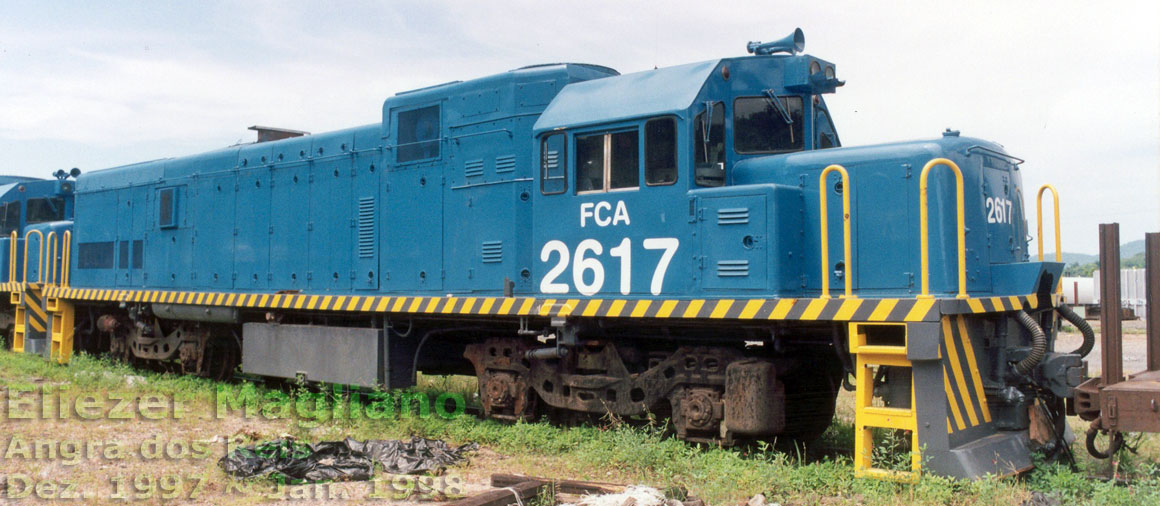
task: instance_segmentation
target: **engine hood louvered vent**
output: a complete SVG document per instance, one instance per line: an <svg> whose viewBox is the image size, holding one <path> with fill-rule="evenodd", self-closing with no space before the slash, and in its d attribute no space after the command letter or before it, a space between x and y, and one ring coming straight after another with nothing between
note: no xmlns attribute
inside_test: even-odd
<svg viewBox="0 0 1160 506"><path fill-rule="evenodd" d="M747 277L749 274L749 260L722 260L717 262L717 275L720 277Z"/></svg>
<svg viewBox="0 0 1160 506"><path fill-rule="evenodd" d="M481 257L483 263L500 263L503 259L503 246L502 241L483 241L481 247Z"/></svg>
<svg viewBox="0 0 1160 506"><path fill-rule="evenodd" d="M718 225L726 225L749 224L749 208L722 208L717 211L717 221Z"/></svg>

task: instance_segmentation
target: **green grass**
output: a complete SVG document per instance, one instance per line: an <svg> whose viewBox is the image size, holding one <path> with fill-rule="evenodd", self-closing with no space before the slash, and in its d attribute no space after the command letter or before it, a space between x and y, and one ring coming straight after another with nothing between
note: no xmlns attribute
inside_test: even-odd
<svg viewBox="0 0 1160 506"><path fill-rule="evenodd" d="M503 424L466 415L449 420L438 417L401 416L384 420L358 419L327 420L317 425L284 420L284 432L309 441L347 437L364 438L405 438L413 435L444 439L457 444L475 441L505 457L502 464L488 472L512 472L564 478L646 484L663 488L679 486L713 504L737 504L760 492L771 502L796 504L819 503L910 504L1020 504L1036 493L1046 494L1066 504L1160 504L1160 467L1156 462L1160 449L1152 436L1139 442L1139 456L1122 451L1115 469L1082 455L1082 424L1075 424L1080 440L1073 448L1079 461L1078 472L1061 465L1043 463L1024 476L963 481L926 475L913 485L854 478L850 455L854 431L841 406L839 418L809 451L803 454L776 451L770 444L733 448L691 445L666 436L662 426L611 424L599 426L560 427L544 422ZM37 357L0 352L0 379L10 386L29 386L35 377L74 394L96 391L129 391L166 394L202 406L211 405L220 383L184 376L146 372L86 355L77 355L69 366L54 365ZM460 393L471 403L475 380L471 378L423 377L414 391ZM1116 481L1092 479L1091 475L1108 476L1110 470L1130 482L1119 486ZM241 384L223 384L233 396L241 391ZM139 376L145 379L129 384L126 376Z"/></svg>

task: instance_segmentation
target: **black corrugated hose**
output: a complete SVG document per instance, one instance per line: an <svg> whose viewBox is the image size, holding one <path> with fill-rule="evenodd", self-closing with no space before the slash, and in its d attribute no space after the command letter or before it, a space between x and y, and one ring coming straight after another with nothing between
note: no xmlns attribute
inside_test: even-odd
<svg viewBox="0 0 1160 506"><path fill-rule="evenodd" d="M1071 353L1079 355L1082 358L1087 356L1093 348L1095 343L1095 336L1094 331L1088 322L1076 313L1068 305L1064 304L1056 308L1056 311L1066 320L1074 325L1080 331L1083 336L1082 345Z"/></svg>
<svg viewBox="0 0 1160 506"><path fill-rule="evenodd" d="M1024 311L1019 311L1016 316L1022 326L1030 332L1032 337L1032 348L1029 355L1016 364L1016 370L1021 374L1026 375L1042 360L1045 355L1047 346L1047 339L1044 332L1035 319Z"/></svg>

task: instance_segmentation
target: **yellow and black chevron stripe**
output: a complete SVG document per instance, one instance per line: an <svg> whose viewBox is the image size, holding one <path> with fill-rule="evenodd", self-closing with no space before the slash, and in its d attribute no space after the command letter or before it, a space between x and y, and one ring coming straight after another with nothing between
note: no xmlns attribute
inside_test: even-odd
<svg viewBox="0 0 1160 506"><path fill-rule="evenodd" d="M123 302L149 302L265 309L290 309L316 311L516 316L571 316L627 318L833 321L902 322L937 321L942 314L971 313L978 306L982 313L1035 308L1041 301L1035 295L968 299L859 298L743 299L546 299L526 297L466 297L319 295L280 293L243 293L148 290L89 289L51 286L45 289L46 295L72 300Z"/></svg>
<svg viewBox="0 0 1160 506"><path fill-rule="evenodd" d="M1041 303L1050 302L1052 308L1059 304L1059 294L1053 294L1046 298L1035 294L1028 295L1015 296L974 297L963 299L945 299L940 301L940 309L943 314L977 314L1013 311L1039 308Z"/></svg>
<svg viewBox="0 0 1160 506"><path fill-rule="evenodd" d="M991 422L991 415L983 389L982 380L974 350L964 316L959 315L942 317L942 341L941 346L944 375L944 386L948 403L948 434Z"/></svg>
<svg viewBox="0 0 1160 506"><path fill-rule="evenodd" d="M325 311L516 316L573 316L596 317L755 320L858 321L938 321L937 301L933 299L657 299L640 300L618 299L545 299L525 297L464 297L311 295L301 294L255 294L135 290L111 290L49 287L48 295L71 300L146 302L223 306L262 309L288 309Z"/></svg>
<svg viewBox="0 0 1160 506"><path fill-rule="evenodd" d="M42 333L46 331L50 319L44 304L44 300L39 292L34 290L30 290L23 293L22 304L25 309L26 324L27 328Z"/></svg>

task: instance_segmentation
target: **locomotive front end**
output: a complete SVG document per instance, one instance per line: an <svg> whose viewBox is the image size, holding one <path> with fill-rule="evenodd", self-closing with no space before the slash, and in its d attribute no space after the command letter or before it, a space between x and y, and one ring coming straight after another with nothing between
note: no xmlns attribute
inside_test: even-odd
<svg viewBox="0 0 1160 506"><path fill-rule="evenodd" d="M828 63L808 56L782 55L722 63L722 80L707 82L703 106L694 106L695 169L698 179L721 184L719 188L692 191L718 219L700 238L712 271L704 273L703 287L737 273L729 267L742 263L759 276L744 287L731 277L732 287L760 289L775 297L812 301L776 316L797 321L781 330L786 339L804 339L816 321L830 321L835 332L845 336L837 350L856 391L856 464L859 474L909 480L920 469L957 477L1018 472L1031 467L1031 448L1062 449L1074 438L1066 424L1065 404L1086 375L1085 356L1094 338L1089 332L1080 350L1053 350L1060 318L1076 319L1057 296L1063 263L1032 261L1019 160L994 143L948 130L936 139L842 148L821 95L839 86ZM883 469L871 459L877 444L903 433L913 451L910 469ZM731 218L743 210L749 215L768 213L758 226Z"/></svg>

